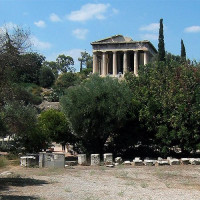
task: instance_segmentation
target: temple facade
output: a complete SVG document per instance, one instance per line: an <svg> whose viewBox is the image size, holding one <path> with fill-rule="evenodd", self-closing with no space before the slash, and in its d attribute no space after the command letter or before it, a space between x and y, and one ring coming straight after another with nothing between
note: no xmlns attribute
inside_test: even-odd
<svg viewBox="0 0 200 200"><path fill-rule="evenodd" d="M98 73L102 76L110 75L116 77L124 74L127 72L133 72L137 77L138 73L138 69L139 65L143 65L147 64L150 60L157 52L156 48L152 44L149 40L139 41L134 41L130 38L122 35L115 35L104 39L92 42L91 44L93 48L93 73Z"/></svg>

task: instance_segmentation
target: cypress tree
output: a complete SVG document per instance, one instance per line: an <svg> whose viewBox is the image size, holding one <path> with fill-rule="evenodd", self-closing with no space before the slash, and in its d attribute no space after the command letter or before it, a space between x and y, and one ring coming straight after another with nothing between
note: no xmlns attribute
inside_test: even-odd
<svg viewBox="0 0 200 200"><path fill-rule="evenodd" d="M158 61L165 61L165 46L164 41L163 26L163 19L160 19L160 26L159 33L158 48Z"/></svg>
<svg viewBox="0 0 200 200"><path fill-rule="evenodd" d="M182 39L181 40L181 58L184 60L186 60L186 53L185 46Z"/></svg>

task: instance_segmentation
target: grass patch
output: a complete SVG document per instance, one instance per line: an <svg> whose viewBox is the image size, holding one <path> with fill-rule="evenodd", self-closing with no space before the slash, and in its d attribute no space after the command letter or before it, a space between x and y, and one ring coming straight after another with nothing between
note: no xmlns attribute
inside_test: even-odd
<svg viewBox="0 0 200 200"><path fill-rule="evenodd" d="M100 170L103 171L107 170L106 169L106 167L104 166L100 166Z"/></svg>
<svg viewBox="0 0 200 200"><path fill-rule="evenodd" d="M98 200L100 199L93 196L89 196L84 199L85 200Z"/></svg>
<svg viewBox="0 0 200 200"><path fill-rule="evenodd" d="M123 197L124 195L124 191L120 191L118 194L117 192L118 196Z"/></svg>
<svg viewBox="0 0 200 200"><path fill-rule="evenodd" d="M130 182L126 182L125 185L128 186L132 186L136 187L136 183L133 181L128 181Z"/></svg>
<svg viewBox="0 0 200 200"><path fill-rule="evenodd" d="M64 191L68 193L72 192L70 188L68 186L67 189L66 187Z"/></svg>
<svg viewBox="0 0 200 200"><path fill-rule="evenodd" d="M149 185L147 183L143 182L139 185L143 188L147 188Z"/></svg>
<svg viewBox="0 0 200 200"><path fill-rule="evenodd" d="M8 165L8 161L4 156L0 156L0 168L6 167Z"/></svg>
<svg viewBox="0 0 200 200"><path fill-rule="evenodd" d="M128 172L124 171L122 171L116 175L116 178L128 178Z"/></svg>
<svg viewBox="0 0 200 200"><path fill-rule="evenodd" d="M90 176L93 176L95 173L95 171L93 170L91 171L90 172Z"/></svg>

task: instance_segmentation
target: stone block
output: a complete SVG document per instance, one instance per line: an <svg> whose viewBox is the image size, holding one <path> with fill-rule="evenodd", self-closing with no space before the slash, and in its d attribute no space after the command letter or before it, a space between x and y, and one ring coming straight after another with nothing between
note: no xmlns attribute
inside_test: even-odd
<svg viewBox="0 0 200 200"><path fill-rule="evenodd" d="M32 167L38 165L37 160L36 162L36 157L32 156L22 156L24 157L20 157L20 160L21 164L19 165L26 167Z"/></svg>
<svg viewBox="0 0 200 200"><path fill-rule="evenodd" d="M155 166L160 166L169 165L169 162L166 160L157 160L155 164Z"/></svg>
<svg viewBox="0 0 200 200"><path fill-rule="evenodd" d="M122 164L123 162L122 158L120 157L116 157L115 159L115 163Z"/></svg>
<svg viewBox="0 0 200 200"><path fill-rule="evenodd" d="M63 153L51 153L41 152L39 155L39 167L56 168L64 168L65 166L65 154Z"/></svg>
<svg viewBox="0 0 200 200"><path fill-rule="evenodd" d="M159 156L157 160L160 161L162 161L164 159L160 157Z"/></svg>
<svg viewBox="0 0 200 200"><path fill-rule="evenodd" d="M140 157L135 157L134 161L135 160L136 161L140 161L141 160Z"/></svg>
<svg viewBox="0 0 200 200"><path fill-rule="evenodd" d="M91 164L92 166L99 165L100 165L100 154L91 154Z"/></svg>
<svg viewBox="0 0 200 200"><path fill-rule="evenodd" d="M189 158L181 158L181 164L184 165L188 165L189 163Z"/></svg>
<svg viewBox="0 0 200 200"><path fill-rule="evenodd" d="M175 159L172 159L168 160L169 164L172 165L180 165L180 161L179 160L174 158Z"/></svg>
<svg viewBox="0 0 200 200"><path fill-rule="evenodd" d="M152 166L156 163L155 162L154 160L146 160L148 159L144 160L144 165L148 166Z"/></svg>
<svg viewBox="0 0 200 200"><path fill-rule="evenodd" d="M87 163L86 154L78 154L78 164L81 165L86 165Z"/></svg>
<svg viewBox="0 0 200 200"><path fill-rule="evenodd" d="M167 157L167 161L168 160L174 159L171 157Z"/></svg>
<svg viewBox="0 0 200 200"><path fill-rule="evenodd" d="M106 167L114 168L113 167L115 166L111 164L110 165L106 165Z"/></svg>
<svg viewBox="0 0 200 200"><path fill-rule="evenodd" d="M200 165L200 159L198 158L190 158L189 160L190 164L195 165Z"/></svg>
<svg viewBox="0 0 200 200"><path fill-rule="evenodd" d="M133 161L133 165L136 166L142 166L143 165L143 161L139 159L141 158L139 157L135 157L135 159Z"/></svg>
<svg viewBox="0 0 200 200"><path fill-rule="evenodd" d="M121 164L126 165L131 165L131 162L129 161L125 161Z"/></svg>
<svg viewBox="0 0 200 200"><path fill-rule="evenodd" d="M106 153L102 156L104 156L104 164L107 165L112 165L113 163L113 154L111 153Z"/></svg>
<svg viewBox="0 0 200 200"><path fill-rule="evenodd" d="M118 166L120 164L118 163L114 163L115 166Z"/></svg>

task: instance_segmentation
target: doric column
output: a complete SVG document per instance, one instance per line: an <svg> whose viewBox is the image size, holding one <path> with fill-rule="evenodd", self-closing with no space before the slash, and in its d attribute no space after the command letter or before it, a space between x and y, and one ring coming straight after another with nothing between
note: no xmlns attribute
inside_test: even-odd
<svg viewBox="0 0 200 200"><path fill-rule="evenodd" d="M134 73L137 77L138 75L138 51L134 51Z"/></svg>
<svg viewBox="0 0 200 200"><path fill-rule="evenodd" d="M113 76L115 77L117 74L117 53L115 50L113 53Z"/></svg>
<svg viewBox="0 0 200 200"><path fill-rule="evenodd" d="M144 64L145 66L148 62L148 52L146 51L144 51Z"/></svg>
<svg viewBox="0 0 200 200"><path fill-rule="evenodd" d="M123 74L127 73L128 72L127 63L127 51L124 51L123 62Z"/></svg>
<svg viewBox="0 0 200 200"><path fill-rule="evenodd" d="M93 52L93 73L98 73L99 71L98 72L98 67L97 54L96 52Z"/></svg>
<svg viewBox="0 0 200 200"><path fill-rule="evenodd" d="M118 52L117 59L117 70L118 74L120 71L122 74L121 69L121 62L119 61L121 61L120 57L121 57L119 53Z"/></svg>
<svg viewBox="0 0 200 200"><path fill-rule="evenodd" d="M106 71L107 73L106 66L106 52L103 52L102 58L103 66L102 76L106 76Z"/></svg>

